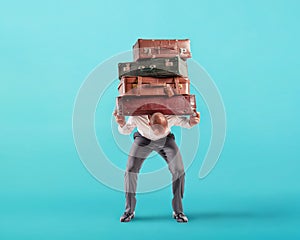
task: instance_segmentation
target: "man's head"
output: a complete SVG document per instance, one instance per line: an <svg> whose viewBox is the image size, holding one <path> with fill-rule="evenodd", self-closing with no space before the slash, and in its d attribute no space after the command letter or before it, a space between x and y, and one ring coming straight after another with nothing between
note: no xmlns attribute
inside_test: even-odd
<svg viewBox="0 0 300 240"><path fill-rule="evenodd" d="M152 129L156 136L157 135L163 135L166 131L168 126L168 122L165 116L161 113L157 112L158 113L154 113L149 119L150 120L149 125L150 125Z"/></svg>

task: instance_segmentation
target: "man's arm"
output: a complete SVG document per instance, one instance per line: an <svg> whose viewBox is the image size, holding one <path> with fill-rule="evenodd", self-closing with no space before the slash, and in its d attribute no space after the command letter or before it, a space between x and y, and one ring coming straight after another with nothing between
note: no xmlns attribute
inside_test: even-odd
<svg viewBox="0 0 300 240"><path fill-rule="evenodd" d="M119 126L118 125L118 130L121 134L128 135L131 133L136 126L136 124L133 117L131 116L129 117L127 123L124 116L121 116L117 115L116 110L114 113L115 119Z"/></svg>
<svg viewBox="0 0 300 240"><path fill-rule="evenodd" d="M192 128L192 127L200 122L200 114L201 113L197 112L196 116L190 116L190 118L189 118L182 116L169 116L171 121L171 125L175 126L179 126L185 128Z"/></svg>

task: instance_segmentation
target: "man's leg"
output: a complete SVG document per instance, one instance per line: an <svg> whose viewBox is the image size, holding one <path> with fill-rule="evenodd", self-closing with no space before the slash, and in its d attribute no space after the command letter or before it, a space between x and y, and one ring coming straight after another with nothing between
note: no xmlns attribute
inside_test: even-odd
<svg viewBox="0 0 300 240"><path fill-rule="evenodd" d="M157 152L165 159L168 164L168 167L172 175L172 187L173 193L172 206L175 213L181 213L183 212L182 201L184 190L184 185L185 177L184 166L182 161L182 157L180 153L179 149L175 141L174 135L168 135L165 142L164 146L160 147Z"/></svg>
<svg viewBox="0 0 300 240"><path fill-rule="evenodd" d="M136 203L136 197L137 177L141 167L144 161L147 157L152 151L152 150L148 145L152 142L148 139L143 137L139 134L135 134L135 138L129 154L124 180L125 180L125 194L126 198L125 211L127 213L133 213L135 209Z"/></svg>

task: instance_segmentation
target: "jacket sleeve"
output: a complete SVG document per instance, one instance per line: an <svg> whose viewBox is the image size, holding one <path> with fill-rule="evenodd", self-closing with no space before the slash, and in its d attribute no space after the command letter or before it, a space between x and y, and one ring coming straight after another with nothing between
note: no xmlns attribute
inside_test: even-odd
<svg viewBox="0 0 300 240"><path fill-rule="evenodd" d="M118 130L121 134L128 135L133 131L136 126L136 123L133 117L131 116L130 116L127 121L125 125L122 127L118 126Z"/></svg>
<svg viewBox="0 0 300 240"><path fill-rule="evenodd" d="M175 126L179 126L185 128L192 128L192 127L189 122L189 118L182 116L170 115L169 117L169 121L170 127Z"/></svg>

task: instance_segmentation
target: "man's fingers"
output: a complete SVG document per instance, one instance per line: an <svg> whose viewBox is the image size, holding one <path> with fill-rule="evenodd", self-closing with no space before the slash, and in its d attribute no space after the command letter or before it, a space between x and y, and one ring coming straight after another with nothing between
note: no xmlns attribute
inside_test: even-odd
<svg viewBox="0 0 300 240"><path fill-rule="evenodd" d="M196 124L200 123L200 112L195 112L195 115L190 117L190 122L192 125L196 125Z"/></svg>
<svg viewBox="0 0 300 240"><path fill-rule="evenodd" d="M193 120L200 120L200 116L198 112L197 115L198 116L191 116L190 119Z"/></svg>
<svg viewBox="0 0 300 240"><path fill-rule="evenodd" d="M116 115L115 117L117 122L125 122L125 117L123 116Z"/></svg>
<svg viewBox="0 0 300 240"><path fill-rule="evenodd" d="M124 121L125 119L124 118L120 116L116 116L116 120L119 121Z"/></svg>

